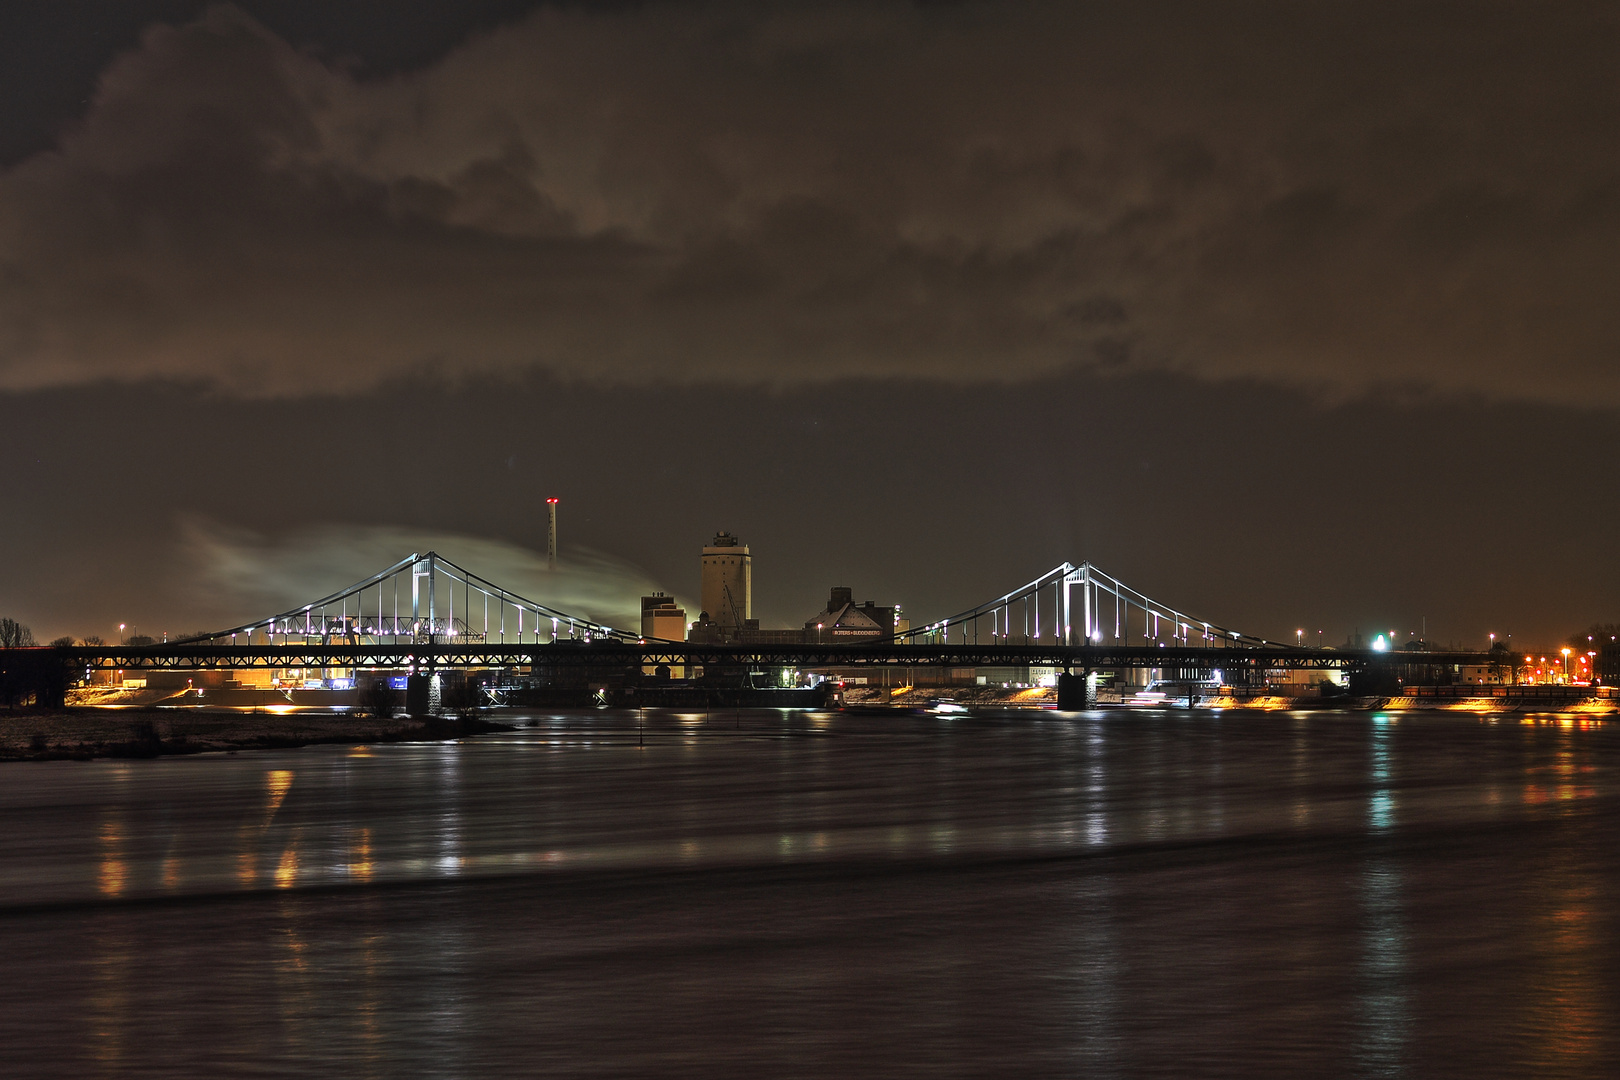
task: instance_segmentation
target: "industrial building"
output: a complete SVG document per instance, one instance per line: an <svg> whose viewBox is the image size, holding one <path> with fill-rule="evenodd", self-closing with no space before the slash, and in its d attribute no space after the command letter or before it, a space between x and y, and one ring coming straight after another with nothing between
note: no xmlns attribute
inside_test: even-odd
<svg viewBox="0 0 1620 1080"><path fill-rule="evenodd" d="M700 599L704 618L717 627L723 639L730 640L752 620L751 557L748 546L740 543L737 536L722 532L717 534L711 544L703 548Z"/></svg>
<svg viewBox="0 0 1620 1080"><path fill-rule="evenodd" d="M870 600L859 606L855 605L851 587L832 587L826 608L805 623L805 641L816 643L873 640L894 637L897 625L895 608L878 606Z"/></svg>
<svg viewBox="0 0 1620 1080"><path fill-rule="evenodd" d="M752 614L752 570L750 549L733 534L721 531L702 551L700 596L703 610L684 635L692 642L773 645L839 641L875 640L894 636L898 623L898 608L877 606L871 600L857 606L849 587L833 587L825 609L798 628L762 629ZM648 606L656 597L643 597L643 635L654 636L648 628Z"/></svg>
<svg viewBox="0 0 1620 1080"><path fill-rule="evenodd" d="M641 597L641 620L640 633L643 638L677 641L686 640L686 610L677 605L675 599L656 591L653 595Z"/></svg>
<svg viewBox="0 0 1620 1080"><path fill-rule="evenodd" d="M674 599L661 592L656 592L652 595L641 597L641 636L645 639L656 639L672 641L686 640L687 631L686 610L678 606ZM680 679L687 677L684 666L677 665L660 671L656 666L643 668L643 674Z"/></svg>

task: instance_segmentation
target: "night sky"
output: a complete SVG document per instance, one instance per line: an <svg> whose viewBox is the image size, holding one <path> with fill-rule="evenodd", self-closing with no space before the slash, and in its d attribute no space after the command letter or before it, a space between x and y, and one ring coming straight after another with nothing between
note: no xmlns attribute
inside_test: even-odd
<svg viewBox="0 0 1620 1080"><path fill-rule="evenodd" d="M630 626L639 593L659 587L695 606L699 547L722 528L753 546L755 612L765 625L802 625L836 584L928 620L1003 593L1063 560L1089 561L1192 615L1279 640L1420 629L1439 642L1482 647L1490 631L1538 646L1620 613L1615 452L1620 419L1620 13L1604 3L537 4L517 2L116 2L9 5L0 14L0 610L48 637L211 630L293 606L429 546L536 599ZM548 495L561 501L564 574L543 571Z"/></svg>

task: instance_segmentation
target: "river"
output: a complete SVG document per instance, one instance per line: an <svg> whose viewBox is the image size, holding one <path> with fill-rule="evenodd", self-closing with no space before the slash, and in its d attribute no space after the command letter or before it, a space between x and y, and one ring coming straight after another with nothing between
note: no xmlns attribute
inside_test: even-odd
<svg viewBox="0 0 1620 1080"><path fill-rule="evenodd" d="M881 718L819 712L536 712L518 732L461 740L137 760L0 765L0 1055L7 1077L191 1076L478 1077L1304 1076L1620 1076L1620 725L1574 719L1366 713L1101 712Z"/></svg>

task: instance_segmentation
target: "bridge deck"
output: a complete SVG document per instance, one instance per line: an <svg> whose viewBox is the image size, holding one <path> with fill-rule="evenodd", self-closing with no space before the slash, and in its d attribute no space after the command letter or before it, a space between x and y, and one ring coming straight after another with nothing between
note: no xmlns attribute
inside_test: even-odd
<svg viewBox="0 0 1620 1080"><path fill-rule="evenodd" d="M1054 667L1078 670L1116 668L1271 668L1354 670L1371 665L1489 665L1492 653L1329 650L1276 646L1262 648L932 644L723 645L671 642L562 642L542 644L438 643L399 644L300 643L249 646L175 645L76 647L15 650L41 660L50 655L78 668L141 670L193 670L309 667L568 668L607 669L657 665L822 668L931 666L942 667Z"/></svg>

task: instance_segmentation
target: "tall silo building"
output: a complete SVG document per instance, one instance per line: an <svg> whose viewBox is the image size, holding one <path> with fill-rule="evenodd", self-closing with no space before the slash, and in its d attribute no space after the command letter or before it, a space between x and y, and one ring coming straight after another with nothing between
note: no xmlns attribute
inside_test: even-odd
<svg viewBox="0 0 1620 1080"><path fill-rule="evenodd" d="M710 545L703 547L700 602L711 623L718 627L723 635L730 639L751 620L751 559L748 547L739 543L737 536L727 533L718 533Z"/></svg>

